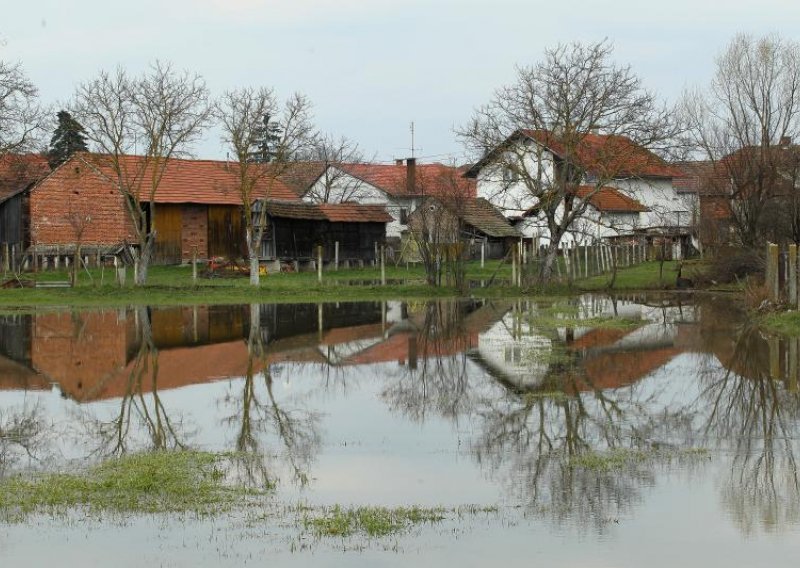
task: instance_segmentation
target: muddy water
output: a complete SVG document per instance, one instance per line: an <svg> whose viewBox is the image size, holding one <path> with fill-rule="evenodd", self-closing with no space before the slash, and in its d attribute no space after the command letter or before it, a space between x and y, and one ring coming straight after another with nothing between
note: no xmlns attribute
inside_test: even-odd
<svg viewBox="0 0 800 568"><path fill-rule="evenodd" d="M726 297L583 297L554 302L397 302L111 310L0 316L0 431L16 433L0 437L1 475L37 470L69 470L112 455L156 449L197 448L253 457L234 465L229 475L249 483L275 482L277 489L262 519L235 512L205 519L182 516L110 518L37 516L22 524L0 525L2 565L228 566L251 565L477 565L642 566L793 566L800 552L800 487L796 459L800 452L799 341L766 336L750 326L738 305ZM446 521L385 538L319 539L301 529L296 508L323 505L438 506L465 511L468 504L488 510L448 514ZM622 449L644 457L622 467L575 467L576 458Z"/></svg>

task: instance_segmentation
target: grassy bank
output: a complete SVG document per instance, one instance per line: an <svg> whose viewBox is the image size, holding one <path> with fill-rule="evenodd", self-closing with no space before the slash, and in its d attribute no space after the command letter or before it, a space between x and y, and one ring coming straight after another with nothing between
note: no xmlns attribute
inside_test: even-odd
<svg viewBox="0 0 800 568"><path fill-rule="evenodd" d="M793 310L791 311L774 313L763 316L759 318L759 326L766 331L782 335L795 337L800 336L800 312Z"/></svg>
<svg viewBox="0 0 800 568"><path fill-rule="evenodd" d="M250 286L247 277L201 278L193 281L191 268L187 266L158 266L151 269L147 286L135 287L129 283L122 288L114 283L112 270L95 269L82 273L77 286L72 288L29 288L0 290L0 306L6 309L33 308L40 306L88 307L97 306L215 304L235 304L257 302L304 302L458 297L462 295L454 287L434 287L426 285L424 272L421 266L389 266L386 271L387 285L380 285L380 269L370 268L324 272L322 284L318 282L316 273L278 273L264 276L258 289ZM674 288L677 262L664 262L663 273L658 262L651 262L618 271L613 287L609 287L611 275L604 275L576 281L570 286L558 284L541 291L510 286L511 267L498 261L491 261L482 269L477 261L467 266L467 279L471 284L467 295L475 297L519 297L534 294L560 295L583 291L604 291L661 290ZM68 275L64 270L25 275L36 282L52 282L67 281ZM684 268L684 276L690 271Z"/></svg>

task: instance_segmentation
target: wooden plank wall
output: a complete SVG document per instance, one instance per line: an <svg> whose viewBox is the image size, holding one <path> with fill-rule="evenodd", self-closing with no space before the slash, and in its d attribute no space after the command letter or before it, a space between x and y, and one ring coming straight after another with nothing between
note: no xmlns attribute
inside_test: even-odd
<svg viewBox="0 0 800 568"><path fill-rule="evenodd" d="M182 205L161 204L156 206L154 228L157 232L154 260L155 264L169 264L181 262L182 240Z"/></svg>

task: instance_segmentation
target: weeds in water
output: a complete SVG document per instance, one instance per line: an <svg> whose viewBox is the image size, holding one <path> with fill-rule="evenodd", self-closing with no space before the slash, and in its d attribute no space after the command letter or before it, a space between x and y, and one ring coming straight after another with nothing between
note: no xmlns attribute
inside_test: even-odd
<svg viewBox="0 0 800 568"><path fill-rule="evenodd" d="M371 507L343 508L338 505L332 508L324 510L316 516L306 514L303 521L304 527L319 537L346 537L361 533L373 537L380 537L405 531L412 526L424 523L431 524L440 522L445 519L445 510L441 508L403 507L394 508L378 507Z"/></svg>
<svg viewBox="0 0 800 568"><path fill-rule="evenodd" d="M4 520L23 520L27 515L37 512L64 513L70 509L83 507L95 512L129 513L170 513L191 512L201 514L220 512L245 501L248 496L262 494L269 488L255 490L240 486L229 486L224 483L226 455L203 452L182 451L178 452L158 452L126 456L108 461L77 474L46 474L30 478L16 476L0 481L0 514Z"/></svg>
<svg viewBox="0 0 800 568"><path fill-rule="evenodd" d="M671 449L656 448L652 449L639 449L615 448L604 452L585 452L571 457L568 462L569 467L604 472L626 468L640 463L656 461L669 463L677 459L686 459L709 458L709 451L703 448Z"/></svg>

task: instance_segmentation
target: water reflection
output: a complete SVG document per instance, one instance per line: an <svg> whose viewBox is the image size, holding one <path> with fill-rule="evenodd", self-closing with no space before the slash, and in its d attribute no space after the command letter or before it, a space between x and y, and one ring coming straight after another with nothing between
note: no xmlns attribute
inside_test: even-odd
<svg viewBox="0 0 800 568"><path fill-rule="evenodd" d="M153 308L0 316L0 396L58 389L68 408L77 443L90 455L105 456L143 449L208 448L233 452L236 477L261 486L283 481L308 486L339 425L326 417L337 400L356 416L370 400L356 397L358 391L375 392L386 413L363 425L363 437L397 419L417 424L424 434L441 422L452 425L451 448L425 446L422 452L451 451L465 455L515 503L559 522L583 523L604 532L610 520L632 513L658 479L660 463L648 459L620 470L598 471L574 466L575 456L604 450L706 447L726 457L726 474L719 479L721 503L744 533L800 523L800 487L796 461L800 406L798 387L800 341L766 337L746 324L746 316L732 301L713 297L583 297L554 302L487 300ZM0 468L17 467L46 451L46 416L39 406L25 403L13 413L4 403L0 415ZM610 316L624 321L610 326L596 323ZM460 431L470 433L462 445Z"/></svg>

